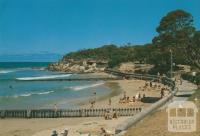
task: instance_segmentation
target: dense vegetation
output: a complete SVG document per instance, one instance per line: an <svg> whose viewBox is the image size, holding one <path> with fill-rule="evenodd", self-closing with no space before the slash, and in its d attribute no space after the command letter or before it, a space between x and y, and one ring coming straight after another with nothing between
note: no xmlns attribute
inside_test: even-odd
<svg viewBox="0 0 200 136"><path fill-rule="evenodd" d="M177 57L187 59L187 61L193 65L194 65L200 69L200 31L196 31L196 29L193 25L193 18L191 14L186 12L186 11L181 10L178 10L170 12L167 15L162 18L159 25L156 30L158 32L158 36L154 37L153 42L153 44L159 48L162 48L163 50L167 50L171 49L175 54L179 52L181 52L180 56L175 56Z"/></svg>
<svg viewBox="0 0 200 136"><path fill-rule="evenodd" d="M106 60L110 58L111 58L111 57L114 53L118 51L118 47L114 45L106 45L108 46L103 46L99 48L91 49L86 49L75 52L73 52L69 53L64 56L64 59L67 59L72 58L77 60L78 59L87 59L85 58L93 59Z"/></svg>
<svg viewBox="0 0 200 136"><path fill-rule="evenodd" d="M200 73L198 73L196 74L198 75L194 76L190 74L182 74L182 78L189 81L198 85L200 85Z"/></svg>
<svg viewBox="0 0 200 136"><path fill-rule="evenodd" d="M173 62L176 64L190 64L199 68L200 68L200 31L196 31L193 25L193 19L191 14L185 11L181 10L177 10L170 12L165 16L161 20L159 25L156 29L158 35L152 39L152 43L144 45L131 45L129 44L122 47L115 45L105 45L99 48L90 49L86 49L75 52L67 53L62 60L66 60L70 58L77 59L83 59L85 58L103 60L109 60L108 67L114 67L118 65L122 62L133 62L138 61L141 63L147 63L155 65L154 69L151 70L150 73L157 73L158 71L161 73L167 73L170 69L170 51L174 52L173 53ZM173 67L176 68L176 66Z"/></svg>

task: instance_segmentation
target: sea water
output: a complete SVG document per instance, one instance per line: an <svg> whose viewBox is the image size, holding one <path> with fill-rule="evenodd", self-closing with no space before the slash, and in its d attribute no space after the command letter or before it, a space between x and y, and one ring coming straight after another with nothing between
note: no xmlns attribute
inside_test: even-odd
<svg viewBox="0 0 200 136"><path fill-rule="evenodd" d="M45 62L0 62L0 109L25 109L30 108L34 109L41 108L53 108L55 104L60 108L69 108L78 106L77 103L81 100L88 101L94 97L94 91L98 96L105 95L110 93L110 89L104 85L104 81L39 81L47 79L70 78L75 78L80 76L77 74L70 74L59 72L52 72L45 69L49 63Z"/></svg>

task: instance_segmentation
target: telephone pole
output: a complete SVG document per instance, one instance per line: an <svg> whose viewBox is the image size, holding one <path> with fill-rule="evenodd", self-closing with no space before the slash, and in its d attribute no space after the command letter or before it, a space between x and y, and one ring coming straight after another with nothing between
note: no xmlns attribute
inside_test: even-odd
<svg viewBox="0 0 200 136"><path fill-rule="evenodd" d="M170 74L172 75L170 75L172 79L173 75L173 57L172 50L170 48L170 52L171 62L171 69Z"/></svg>

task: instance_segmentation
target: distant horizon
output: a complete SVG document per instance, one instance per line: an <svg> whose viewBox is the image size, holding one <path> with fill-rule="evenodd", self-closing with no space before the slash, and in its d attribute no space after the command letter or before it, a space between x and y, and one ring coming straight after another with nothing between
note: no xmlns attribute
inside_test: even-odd
<svg viewBox="0 0 200 136"><path fill-rule="evenodd" d="M55 62L61 59L63 55L62 54L50 53L40 54L42 53L28 53L30 54L26 53L28 54L9 54L5 55L7 54L0 55L0 62Z"/></svg>
<svg viewBox="0 0 200 136"><path fill-rule="evenodd" d="M120 46L130 43L133 45L143 45L151 42L152 38L157 35L156 28L159 25L160 19L172 10L181 9L192 14L194 18L194 26L200 31L200 7L199 9L200 1L198 0L186 0L182 1L178 0L170 0L166 1L154 0L151 1L147 0L134 1L130 0L103 0L99 1L87 0L82 1L80 0L75 1L69 0L64 1L62 0L32 0L28 1L22 0L14 1L16 0L0 0L0 55L12 55L35 54L45 53L63 55L70 52L90 48L96 48L104 45L113 44Z"/></svg>
<svg viewBox="0 0 200 136"><path fill-rule="evenodd" d="M11 54L0 54L0 63L3 62L12 62L10 63L15 62L13 63L18 62L56 62L61 59L62 59L62 57L68 53L69 53L71 52L67 52L63 54L56 53L44 52L41 52L37 53L25 53L19 54L21 53ZM91 49L98 48L103 46L105 45L102 45L98 47L89 48L85 48L76 50L76 51L86 49ZM144 46L142 45L130 45L133 46ZM33 59L36 57L38 59ZM119 44L118 47L120 47ZM51 59L48 58L50 57ZM53 58L52 56L53 54Z"/></svg>

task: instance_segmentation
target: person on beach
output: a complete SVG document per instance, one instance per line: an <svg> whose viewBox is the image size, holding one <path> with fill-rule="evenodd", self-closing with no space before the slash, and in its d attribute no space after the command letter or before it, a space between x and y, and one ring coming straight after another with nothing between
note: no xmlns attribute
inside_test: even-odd
<svg viewBox="0 0 200 136"><path fill-rule="evenodd" d="M138 101L142 100L141 99L141 95L140 92L136 94L135 99Z"/></svg>
<svg viewBox="0 0 200 136"><path fill-rule="evenodd" d="M164 96L164 89L162 87L161 92L161 98L165 97Z"/></svg>
<svg viewBox="0 0 200 136"><path fill-rule="evenodd" d="M101 131L100 135L102 136L105 136L106 135L106 131L102 126Z"/></svg>
<svg viewBox="0 0 200 136"><path fill-rule="evenodd" d="M118 118L117 115L116 111L114 109L113 114L113 118L116 119Z"/></svg>
<svg viewBox="0 0 200 136"><path fill-rule="evenodd" d="M152 87L152 82L150 82L150 87Z"/></svg>
<svg viewBox="0 0 200 136"><path fill-rule="evenodd" d="M105 120L111 120L112 118L111 111L107 110L109 111L106 111L104 116Z"/></svg>
<svg viewBox="0 0 200 136"><path fill-rule="evenodd" d="M126 102L129 103L130 101L129 97L127 97Z"/></svg>
<svg viewBox="0 0 200 136"><path fill-rule="evenodd" d="M93 92L94 98L96 101L96 96L97 94L95 90Z"/></svg>
<svg viewBox="0 0 200 136"><path fill-rule="evenodd" d="M95 102L96 101L92 101L90 102L91 104L91 108L94 108Z"/></svg>
<svg viewBox="0 0 200 136"><path fill-rule="evenodd" d="M112 100L111 102L111 98L109 98L109 106L111 106Z"/></svg>
<svg viewBox="0 0 200 136"><path fill-rule="evenodd" d="M145 86L147 86L148 88L149 84L146 80L145 82Z"/></svg>
<svg viewBox="0 0 200 136"><path fill-rule="evenodd" d="M141 94L139 92L138 99L141 100Z"/></svg>
<svg viewBox="0 0 200 136"><path fill-rule="evenodd" d="M126 99L126 91L124 91L124 97L122 98Z"/></svg>
<svg viewBox="0 0 200 136"><path fill-rule="evenodd" d="M135 96L133 96L132 101L135 102Z"/></svg>
<svg viewBox="0 0 200 136"><path fill-rule="evenodd" d="M135 96L136 101L138 101L138 94L139 96L138 92Z"/></svg>
<svg viewBox="0 0 200 136"><path fill-rule="evenodd" d="M53 131L51 136L58 136L58 134L56 130Z"/></svg>
<svg viewBox="0 0 200 136"><path fill-rule="evenodd" d="M62 136L68 136L68 130L64 130L64 133L63 131Z"/></svg>
<svg viewBox="0 0 200 136"><path fill-rule="evenodd" d="M147 95L143 94L143 98L147 97L145 96Z"/></svg>
<svg viewBox="0 0 200 136"><path fill-rule="evenodd" d="M57 110L58 112L57 104L54 104L54 117L57 117Z"/></svg>
<svg viewBox="0 0 200 136"><path fill-rule="evenodd" d="M158 80L159 84L161 81L161 77L160 72L157 73Z"/></svg>
<svg viewBox="0 0 200 136"><path fill-rule="evenodd" d="M158 72L157 74L158 78L160 76L160 72Z"/></svg>
<svg viewBox="0 0 200 136"><path fill-rule="evenodd" d="M180 85L182 85L182 79L180 77Z"/></svg>

